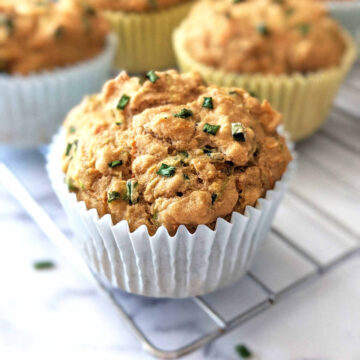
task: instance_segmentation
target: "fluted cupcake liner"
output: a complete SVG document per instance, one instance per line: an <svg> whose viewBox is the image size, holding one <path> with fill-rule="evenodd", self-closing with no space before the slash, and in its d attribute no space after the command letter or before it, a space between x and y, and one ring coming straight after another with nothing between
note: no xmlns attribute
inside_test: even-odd
<svg viewBox="0 0 360 360"><path fill-rule="evenodd" d="M187 14L193 4L193 1L189 1L182 4L171 7L168 9L145 13L130 13L118 11L105 11L104 15L110 23L112 30L117 36L118 40L118 44L115 62L115 67L134 74L139 73L146 72L150 70L160 70L174 67L176 64L175 56L171 44L171 38L173 30L175 29Z"/></svg>
<svg viewBox="0 0 360 360"><path fill-rule="evenodd" d="M199 225L192 235L185 226L180 226L175 236L170 236L165 227L160 227L154 236L150 236L145 225L130 233L127 221L122 221L114 225L109 213L100 219L96 209L87 209L84 201L77 201L76 195L70 192L64 182L65 177L61 169L61 158L64 150L65 136L62 130L54 139L50 147L47 166L48 173L53 187L65 210L74 229L74 243L93 272L113 286L134 294L147 296L181 298L208 293L237 281L249 268L270 227L273 218L294 170L294 160L289 164L280 181L276 182L274 189L267 192L265 197L258 200L256 207L247 206L244 215L233 211L230 223L220 217L217 221L215 231L204 225Z"/></svg>
<svg viewBox="0 0 360 360"><path fill-rule="evenodd" d="M333 100L341 83L354 62L356 55L356 48L351 36L344 32L347 48L340 65L338 67L306 74L282 75L244 74L223 71L203 64L192 58L186 48L184 35L181 25L174 33L173 44L179 66L182 72L193 70L200 72L206 83L229 87L240 87L252 92L260 99L267 99L276 110L283 114L283 122L286 130L294 141L303 139L313 134L325 121Z"/></svg>
<svg viewBox="0 0 360 360"><path fill-rule="evenodd" d="M109 35L104 49L100 54L91 59L51 71L46 71L26 76L16 75L0 74L0 143L24 147L34 147L49 142L57 130L66 115L74 106L80 102L85 95L94 93L99 91L105 81L109 78L116 45L116 39L114 35Z"/></svg>

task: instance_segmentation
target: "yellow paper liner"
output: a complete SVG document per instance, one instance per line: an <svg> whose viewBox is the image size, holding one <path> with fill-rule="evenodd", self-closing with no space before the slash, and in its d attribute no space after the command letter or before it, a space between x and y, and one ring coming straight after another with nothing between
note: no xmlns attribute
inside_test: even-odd
<svg viewBox="0 0 360 360"><path fill-rule="evenodd" d="M147 13L127 13L119 11L105 11L104 14L110 24L113 31L118 37L118 46L115 61L115 67L119 69L123 69L131 73L140 73L152 70L160 70L176 66L176 61L171 42L172 34L174 30L185 17L193 4L193 0L179 5L174 6L168 9Z"/></svg>
<svg viewBox="0 0 360 360"><path fill-rule="evenodd" d="M185 44L185 38L181 27L174 32L173 39L173 44L179 67L182 72L194 70L200 72L206 83L229 87L239 87L254 92L259 99L268 99L272 106L283 115L283 122L286 130L290 135L292 140L297 141L310 136L324 123L338 89L347 73L351 67L356 57L356 46L348 33L344 32L347 48L340 65L333 68L306 74L280 75L242 74L231 72L226 72L203 64L193 59L186 49Z"/></svg>

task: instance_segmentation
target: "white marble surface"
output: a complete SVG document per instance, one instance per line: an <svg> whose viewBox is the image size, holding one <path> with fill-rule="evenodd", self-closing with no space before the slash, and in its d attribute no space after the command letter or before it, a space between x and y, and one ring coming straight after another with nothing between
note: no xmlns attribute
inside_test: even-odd
<svg viewBox="0 0 360 360"><path fill-rule="evenodd" d="M22 208L2 186L0 176L0 359L61 359L71 357L108 359L152 359L142 348L137 339L122 320L108 298L88 279L79 274L58 252ZM298 245L311 249L311 254L322 264L326 264L340 254L356 245L360 238L360 188L359 184L360 154L359 140L360 136L360 67L353 72L347 87L343 88L336 102L337 106L325 127L315 136L299 145L299 165L298 174L274 222L274 229ZM360 256L355 256L325 276L290 297L283 300L232 332L186 358L193 360L238 359L234 350L235 344L246 343L259 360L360 360ZM164 343L169 348L177 348L213 325L190 300L175 302L167 300L158 301L121 294L121 298L127 310L156 343ZM293 280L314 272L314 266L297 255L274 232L268 239L251 271L277 293ZM71 235L66 219L50 191L41 159L30 152L6 152L0 149L0 159L6 155L6 161L14 169L26 175L26 182L32 194L43 206L67 236ZM244 279L237 285L206 297L210 304L222 306L222 315L227 319L234 310L246 309L251 303L265 299L265 294L248 279ZM56 264L56 268L48 271L33 270L33 262L51 258ZM348 93L354 98L349 106Z"/></svg>

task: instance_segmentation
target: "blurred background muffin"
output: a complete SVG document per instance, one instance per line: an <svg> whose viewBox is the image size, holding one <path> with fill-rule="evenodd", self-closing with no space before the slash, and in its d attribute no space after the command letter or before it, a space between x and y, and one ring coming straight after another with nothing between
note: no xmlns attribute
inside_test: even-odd
<svg viewBox="0 0 360 360"><path fill-rule="evenodd" d="M81 0L61 0L55 3L50 1L0 0L0 7L0 86L0 141L10 144L25 146L35 146L48 141L67 112L87 94L99 90L110 74L115 44L108 36L109 29L106 20L89 5Z"/></svg>
<svg viewBox="0 0 360 360"><path fill-rule="evenodd" d="M181 70L194 69L200 71L209 83L241 86L254 93L261 98L267 98L275 108L284 114L284 124L294 140L299 140L313 133L323 122L339 85L353 62L355 55L354 45L349 37L329 15L323 5L312 0L286 0L282 1L258 0L243 2L228 0L221 1L213 0L204 0L195 6L186 20L181 24L174 37L174 45Z"/></svg>
<svg viewBox="0 0 360 360"><path fill-rule="evenodd" d="M116 68L125 70L131 73L137 73L146 72L152 69L164 69L174 67L176 64L175 58L171 44L171 36L173 31L187 14L193 4L194 0L90 0L91 5L95 8L101 10L110 23L113 32L117 35L118 41L118 46L115 63Z"/></svg>

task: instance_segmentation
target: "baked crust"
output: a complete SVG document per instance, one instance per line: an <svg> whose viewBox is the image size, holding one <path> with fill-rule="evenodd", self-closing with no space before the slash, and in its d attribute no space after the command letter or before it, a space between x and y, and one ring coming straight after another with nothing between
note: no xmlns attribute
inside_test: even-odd
<svg viewBox="0 0 360 360"><path fill-rule="evenodd" d="M159 226L164 225L172 235L182 223L192 232L200 223L213 227L217 217L229 218L233 210L242 213L247 205L254 206L259 198L264 196L266 191L273 188L276 181L280 179L291 159L291 155L282 136L275 131L281 120L280 115L272 109L266 100L262 103L241 89L228 89L215 86L206 87L197 73L180 74L172 70L153 73L152 81L146 80L142 85L136 77L130 78L124 71L117 78L106 83L101 93L87 98L71 112L65 122L66 142L63 159L63 170L70 190L75 192L79 201L85 201L88 209L96 208L100 216L111 214L114 223L127 219L131 232L144 223L152 234Z"/></svg>

